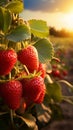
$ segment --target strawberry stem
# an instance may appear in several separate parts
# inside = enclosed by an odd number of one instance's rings
[[[9,74],[9,80],[11,80],[11,71]]]
[[[29,75],[29,71],[25,65],[24,66],[25,70],[28,75]]]
[[[10,109],[10,114],[11,124],[12,128],[14,128],[14,124],[13,115],[13,111],[14,110]]]

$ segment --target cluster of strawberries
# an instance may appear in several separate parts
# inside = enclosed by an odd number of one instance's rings
[[[44,98],[46,89],[44,81],[45,76],[46,72],[46,68],[45,68],[44,64],[39,62],[38,53],[35,47],[31,45],[30,45],[25,48],[17,52],[16,54],[15,50],[12,49],[8,50],[0,50],[0,76],[5,76],[9,74],[13,69],[17,61],[19,61],[21,64],[26,66],[29,71],[29,73],[34,73],[35,70],[37,72],[35,73],[41,72],[41,74],[37,76],[36,74],[34,77],[30,78],[22,78],[19,80],[15,79],[15,78],[8,81],[2,82],[0,82],[0,97],[4,100],[5,104],[7,104],[10,109],[17,110],[20,106],[25,104],[26,102],[26,106],[31,104],[34,103],[42,103],[42,102]],[[22,104],[22,99],[24,99],[24,101]],[[28,75],[27,72],[26,75]]]
[[[62,63],[61,66],[60,64],[58,68],[58,64],[54,64],[53,66],[52,64],[52,73],[51,73],[53,77],[61,79],[63,79],[68,75],[68,71],[62,67]]]

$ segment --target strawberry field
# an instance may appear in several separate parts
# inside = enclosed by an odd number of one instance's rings
[[[63,117],[61,106],[61,103],[66,102],[72,105],[73,103],[73,95],[72,97],[73,88],[72,81],[68,79],[69,74],[72,70],[71,59],[70,63],[66,60],[70,54],[66,55],[65,55],[68,51],[68,47],[67,50],[63,47],[61,46],[59,49],[59,45],[53,43],[53,39],[49,40],[48,35],[50,38],[48,27],[46,21],[38,20],[34,19],[26,21],[22,18],[21,18],[19,14],[23,11],[24,7],[24,3],[20,0],[4,0],[0,2],[0,56],[0,128],[3,130],[39,130],[43,127],[45,128],[51,121],[56,120],[62,119]],[[67,91],[71,94],[67,95],[63,92],[63,86],[65,85],[67,90]]]
[[[53,74],[52,77],[54,77],[56,79],[64,79],[62,80],[67,81],[72,84],[73,84],[73,48],[72,50],[73,46],[73,39],[69,37],[70,38],[66,38],[52,37],[50,35],[50,39],[54,45],[55,49],[55,55],[61,59],[61,62],[59,62],[57,61],[52,63],[52,67],[54,71],[59,70],[58,73],[59,71],[58,75],[54,76]],[[60,105],[60,109],[56,109],[58,110],[57,111],[61,109],[62,110],[58,112],[62,112],[61,114],[63,115],[58,116],[58,118],[54,120],[51,121],[53,122],[51,122],[44,128],[41,130],[62,130],[60,129],[64,130],[68,130],[70,129],[72,130],[73,128],[73,105],[72,105],[69,103],[65,102],[61,102]],[[62,87],[63,91],[62,89],[64,95],[71,96],[73,95],[73,93],[69,92],[67,88],[67,84],[62,83]],[[65,73],[63,74],[65,74],[63,77],[62,72],[64,71]],[[56,111],[55,113],[57,114]]]

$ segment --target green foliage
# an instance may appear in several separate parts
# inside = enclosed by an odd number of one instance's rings
[[[51,116],[52,120],[62,120],[63,118],[62,107],[61,109],[60,104],[51,104],[49,105],[51,110],[52,110],[52,112]]]
[[[14,29],[6,36],[8,40],[15,42],[24,41],[22,40],[30,39],[30,37],[31,37],[29,28],[24,24],[25,25],[19,25]]]
[[[0,0],[0,6],[2,6],[6,4],[7,2],[7,0]]]
[[[10,2],[4,7],[8,9],[13,13],[17,14],[23,11],[23,3],[19,1],[12,1]]]
[[[36,105],[36,108],[37,118],[40,123],[40,124],[44,125],[44,124],[49,122],[51,118],[51,113],[52,113],[50,108],[42,103],[43,104],[40,104]]]
[[[48,27],[45,21],[39,20],[30,20],[28,21],[31,31],[31,33],[35,36],[43,38],[48,36],[49,32]]]
[[[46,92],[48,96],[48,97],[51,101],[52,98],[55,102],[61,102],[62,100],[62,92],[60,84],[56,82],[50,83],[49,82],[47,76],[45,80],[46,88]]]
[[[0,7],[0,28],[3,32],[7,32],[11,24],[12,18],[10,11],[4,8]]]
[[[28,127],[33,128],[34,128],[36,124],[35,125],[36,120],[35,117],[34,117],[30,114],[26,113],[22,116],[18,116],[17,114],[17,117],[21,119]]]
[[[54,50],[51,42],[47,39],[41,39],[37,41],[34,45],[37,49],[38,51],[40,62],[44,63],[50,61],[52,58],[54,54],[54,52],[53,54]]]

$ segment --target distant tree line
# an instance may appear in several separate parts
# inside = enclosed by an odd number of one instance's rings
[[[73,32],[68,31],[65,29],[58,30],[53,27],[49,27],[49,31],[50,35],[52,35],[56,37],[72,37],[73,36]]]

